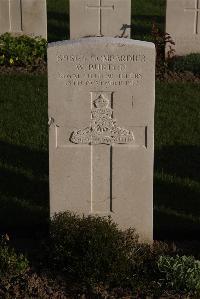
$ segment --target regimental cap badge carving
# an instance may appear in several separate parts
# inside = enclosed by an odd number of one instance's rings
[[[93,145],[102,144],[115,144],[113,143],[122,144],[133,143],[135,139],[134,138],[133,132],[123,128],[117,126],[117,121],[112,117],[113,113],[113,109],[109,107],[110,101],[105,95],[101,94],[93,101],[93,108],[91,112],[91,117],[90,126],[84,129],[76,130],[71,134],[70,141],[77,144],[89,144]]]

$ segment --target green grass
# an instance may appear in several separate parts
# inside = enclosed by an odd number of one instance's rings
[[[200,85],[196,84],[172,83],[174,84],[158,83],[156,91],[155,147],[155,178],[154,182],[155,224],[155,229],[156,233],[159,238],[197,238],[200,228],[200,141],[199,136],[200,132],[199,109],[199,105]]]
[[[48,120],[47,115],[47,81],[45,76],[0,76],[0,144],[0,197],[0,230],[20,229],[24,230],[33,228],[37,229],[40,225],[44,223],[48,213],[48,207],[49,203],[48,196],[48,150],[47,146],[48,142],[47,125]]]
[[[165,23],[165,14],[166,4],[165,0],[133,0],[132,3],[132,38],[140,40],[152,41],[151,33],[152,29],[152,25],[155,24],[161,29],[164,31]]]
[[[196,75],[199,76],[200,74],[200,54],[198,53],[194,53],[196,54],[190,54],[182,57],[178,57],[170,62],[169,67],[170,69],[177,72],[181,72],[185,71],[192,72]]]
[[[5,230],[25,230],[38,232],[45,228],[49,210],[48,175],[48,139],[47,116],[47,81],[46,76],[17,75],[13,76],[0,75],[0,102],[1,106],[0,113],[0,171],[1,175],[0,186],[0,229]],[[157,83],[156,88],[155,148],[155,166],[154,197],[155,213],[154,217],[155,233],[155,238],[164,239],[196,239],[200,231],[200,176],[199,172],[200,166],[199,162],[200,150],[199,102],[200,86],[196,84],[170,83]]]
[[[63,40],[69,39],[69,0],[47,0],[48,20],[48,38],[49,42]]]

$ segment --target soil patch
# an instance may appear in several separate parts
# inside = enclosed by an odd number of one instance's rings
[[[47,63],[43,61],[38,65],[34,66],[21,67],[23,66],[0,66],[0,74],[45,74],[47,71]]]
[[[4,299],[23,298],[61,299],[123,299],[152,299],[155,297],[149,296],[145,297],[142,293],[137,293],[133,294],[129,289],[115,288],[111,290],[107,290],[101,285],[96,287],[95,292],[89,293],[86,291],[80,290],[81,286],[77,284],[68,284],[63,278],[59,277],[55,279],[50,278],[48,275],[42,274],[39,275],[34,272],[30,270],[27,273],[21,276],[13,278],[10,281],[0,280],[0,298]],[[158,298],[161,299],[179,299],[177,298],[188,299],[193,297],[183,296],[176,294],[172,294],[170,295],[163,295]]]

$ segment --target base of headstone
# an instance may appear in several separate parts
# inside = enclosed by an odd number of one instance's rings
[[[46,0],[0,0],[0,34],[3,34],[7,32],[11,33],[13,35],[27,35],[33,37],[39,36],[47,39],[47,21]]]

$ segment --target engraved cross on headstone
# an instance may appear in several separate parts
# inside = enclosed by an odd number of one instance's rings
[[[105,10],[110,10],[114,11],[114,4],[112,5],[104,5],[102,4],[102,0],[99,0],[99,5],[88,5],[87,4],[86,9],[98,9],[99,15],[99,31],[98,35],[101,36],[103,36],[102,29],[102,11]]]
[[[9,31],[12,32],[21,32],[22,30],[22,5],[21,0],[8,0],[9,10]]]
[[[200,6],[200,2],[199,0],[195,0],[195,7],[193,8],[185,8],[184,11],[193,11],[195,13],[194,24],[194,34],[198,34],[199,32],[198,28],[199,24],[199,20]]]
[[[113,117],[112,101],[113,93],[111,92],[91,92],[91,123],[88,127],[74,131],[70,137],[70,141],[77,144],[89,144],[91,147],[91,213],[106,213],[113,212],[112,193],[112,165],[113,147],[127,144],[128,146],[135,145],[135,140],[132,132],[124,128],[119,127],[116,120]]]

